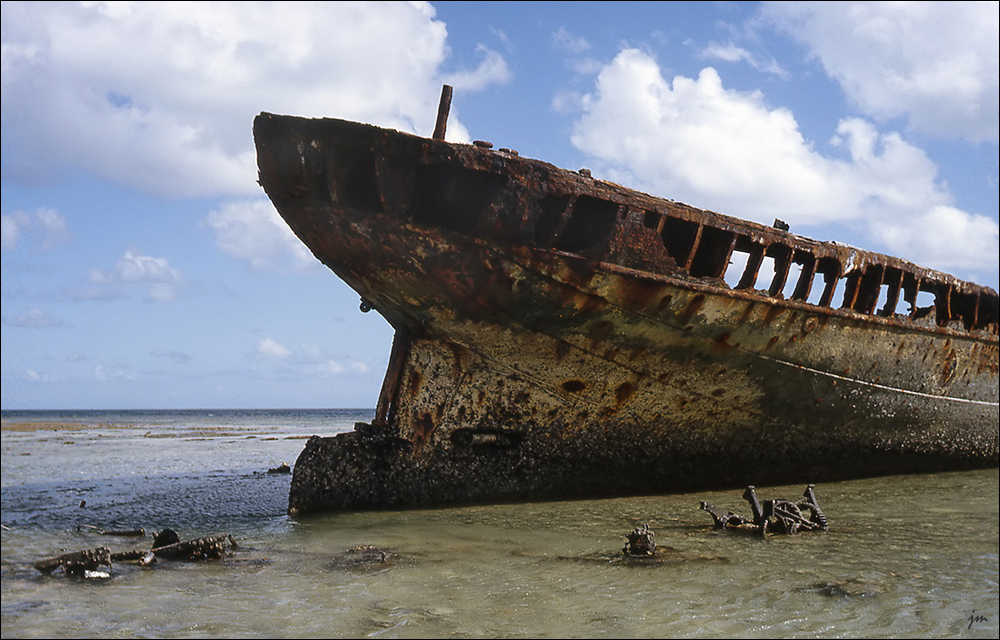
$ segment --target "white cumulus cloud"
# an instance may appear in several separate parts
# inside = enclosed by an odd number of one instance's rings
[[[256,199],[246,199],[224,202],[207,216],[205,223],[214,233],[217,245],[227,255],[247,262],[253,270],[261,271],[284,270],[302,270],[316,267],[319,263],[278,214],[268,199],[261,197]]]
[[[147,287],[147,300],[155,302],[168,302],[173,300],[187,281],[177,269],[171,267],[167,259],[141,255],[127,251],[111,270],[93,269],[89,275],[89,282],[99,289],[88,296],[94,298],[121,297],[135,287]]]
[[[291,351],[285,346],[270,338],[265,338],[257,342],[256,349],[257,353],[261,355],[281,359],[285,358],[291,355]]]
[[[443,71],[449,54],[445,24],[435,19],[435,9],[427,2],[211,2],[86,2],[40,3],[4,2],[2,6],[3,52],[3,150],[5,179],[30,180],[65,167],[79,167],[116,182],[171,196],[241,196],[258,194],[251,127],[255,114],[265,111],[314,117],[333,116],[429,135],[433,128],[441,85],[447,78],[469,91],[505,81],[511,76],[503,57],[482,47],[482,63],[476,69]],[[457,118],[449,127],[450,139],[468,138]]]
[[[714,68],[704,68],[696,79],[678,76],[667,82],[655,60],[646,53],[632,49],[622,52],[598,74],[595,89],[581,101],[583,111],[575,125],[573,143],[593,158],[595,169],[614,180],[690,204],[769,224],[777,217],[796,225],[848,223],[875,237],[883,245],[862,248],[889,252],[933,268],[983,269],[995,274],[998,261],[998,225],[991,219],[954,208],[952,195],[938,180],[936,167],[922,150],[910,144],[898,133],[880,133],[873,124],[857,118],[843,119],[831,138],[849,154],[847,159],[823,156],[802,134],[791,111],[767,106],[762,93],[727,90]],[[982,241],[971,242],[961,231],[975,232]],[[936,233],[939,228],[950,224],[950,233]],[[927,236],[921,243],[913,240],[918,232]]]
[[[871,117],[881,120],[905,116],[911,127],[936,136],[964,138],[972,142],[997,141],[1000,118],[1000,12],[996,2],[770,2],[763,5],[763,15],[804,44],[831,77],[837,80],[854,103]]]

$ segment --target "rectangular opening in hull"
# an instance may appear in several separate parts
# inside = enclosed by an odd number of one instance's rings
[[[376,169],[374,153],[370,145],[358,140],[344,139],[325,148],[323,162],[325,169],[327,186],[331,201],[339,205],[370,212],[380,212],[384,210],[376,176]]]
[[[893,268],[885,268],[877,300],[875,307],[879,316],[885,317],[889,317],[897,313],[898,305],[902,283],[902,273],[899,269]]]
[[[866,267],[860,277],[856,294],[852,307],[856,311],[863,313],[872,313],[876,304],[884,273],[884,269],[881,265],[873,264]]]
[[[605,243],[609,238],[617,223],[620,206],[616,203],[588,196],[580,195],[571,207],[570,216],[556,242],[555,249],[567,252],[580,252]]]
[[[410,217],[418,224],[434,227],[443,227],[461,233],[469,233],[475,229],[481,215],[494,201],[505,185],[505,179],[499,175],[448,165],[421,167],[418,173]]]
[[[793,268],[797,274],[794,279],[789,275],[788,282],[795,282],[795,287],[786,294],[789,298],[797,300],[807,300],[813,287],[813,281],[816,270],[816,259],[811,253],[799,250],[794,252],[793,263]]]
[[[561,229],[563,222],[563,217],[570,203],[570,195],[549,195],[540,199],[538,212],[534,230],[535,246],[547,248],[551,245],[554,237]]]
[[[958,291],[953,291],[951,297],[951,309],[953,317],[961,319],[964,329],[969,330],[977,324],[978,295],[962,293]]]
[[[661,233],[668,255],[673,258],[679,267],[686,268],[699,234],[699,227],[698,223],[677,218],[667,217]]]
[[[791,258],[792,252],[791,248],[781,244],[772,244],[767,248],[766,255],[773,258],[773,276],[768,289],[769,295],[776,296],[781,292],[787,278],[789,269],[791,265]]]
[[[911,315],[912,319],[919,319],[931,316],[935,313],[935,296],[933,291],[926,289],[922,283],[915,297],[915,301],[913,311]]]
[[[995,295],[990,296],[984,295],[980,295],[977,312],[977,327],[984,328],[992,327],[992,332],[996,333],[998,321],[1000,323],[1000,299]]]
[[[689,271],[690,275],[697,277],[705,277],[716,278],[722,276],[729,261],[730,254],[733,250],[736,237],[735,233],[705,226],[702,231]]]
[[[804,274],[804,265],[796,262],[792,262],[789,267],[785,284],[781,294],[785,299],[793,299],[795,292],[800,284],[800,280]]]
[[[768,255],[763,256],[759,269],[756,282],[752,285],[754,289],[761,291],[769,291],[774,280],[776,264],[775,257]]]
[[[733,289],[741,288],[740,284],[748,268],[750,257],[750,253],[746,251],[734,250],[731,255],[728,267],[724,275],[724,280],[729,287]]]

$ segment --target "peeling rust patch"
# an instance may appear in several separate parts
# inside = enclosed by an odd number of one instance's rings
[[[941,382],[942,386],[947,386],[952,380],[954,378],[957,367],[957,361],[955,349],[948,349],[942,361],[941,374]]]
[[[699,293],[691,297],[691,298],[685,306],[683,310],[679,315],[682,324],[688,324],[693,316],[704,306],[706,299],[705,294]]]
[[[409,392],[411,396],[416,396],[419,391],[421,386],[422,376],[420,372],[413,369],[410,373],[409,388]]]
[[[420,444],[427,441],[431,436],[435,428],[435,423],[429,413],[421,413],[414,422],[416,429],[414,433],[417,439],[417,443]]]
[[[731,332],[726,331],[715,338],[715,344],[714,351],[726,350],[734,348],[729,343],[731,336]]]
[[[635,386],[629,382],[625,382],[618,386],[615,393],[616,403],[619,407],[627,401],[635,394]]]
[[[808,334],[815,330],[819,324],[819,320],[814,315],[805,319],[803,323],[803,334]]]
[[[592,348],[596,348],[596,345],[609,337],[614,329],[614,325],[611,321],[603,320],[593,325],[587,335],[588,338],[591,342]]]
[[[786,310],[776,305],[772,305],[767,311],[764,318],[764,324],[769,324],[781,316]]]
[[[662,314],[665,310],[669,308],[673,298],[673,296],[668,294],[661,297],[661,298],[654,312],[657,315]]]

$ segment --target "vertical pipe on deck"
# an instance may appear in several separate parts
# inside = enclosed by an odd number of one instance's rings
[[[449,115],[453,89],[450,85],[443,85],[439,105],[436,122],[432,138],[436,140],[444,141],[447,126],[447,122]]]

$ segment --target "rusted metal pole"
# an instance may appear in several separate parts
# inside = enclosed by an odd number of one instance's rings
[[[387,370],[380,393],[376,409],[374,422],[382,426],[388,424],[391,407],[396,404],[399,385],[409,353],[411,342],[410,330],[402,326],[395,331]]]
[[[436,140],[444,140],[447,126],[447,122],[449,115],[453,89],[451,85],[443,85],[439,105],[436,123],[432,138]]]
[[[86,571],[92,571],[101,566],[111,567],[111,553],[109,548],[105,547],[68,553],[55,557],[39,560],[33,563],[34,568],[47,575],[61,566],[67,574],[82,574]]]
[[[169,558],[193,560],[205,558],[221,558],[225,553],[225,542],[230,542],[234,548],[238,546],[230,533],[221,533],[192,540],[183,541],[151,549],[155,555]]]

